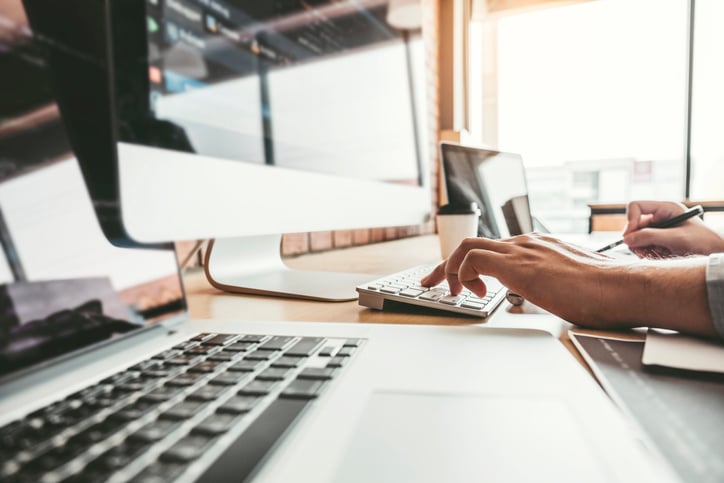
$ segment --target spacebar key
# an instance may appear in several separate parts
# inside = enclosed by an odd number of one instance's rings
[[[310,401],[297,399],[277,399],[269,406],[207,470],[198,481],[205,482],[212,482],[227,481],[232,474],[235,481],[244,481],[251,473],[258,464]]]

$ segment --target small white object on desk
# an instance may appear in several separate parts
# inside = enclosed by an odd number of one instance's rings
[[[653,365],[688,370],[724,373],[724,343],[706,340],[687,336],[677,333],[663,332],[651,328],[647,334],[642,360],[643,365]]]

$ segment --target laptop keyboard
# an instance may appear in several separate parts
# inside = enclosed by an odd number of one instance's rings
[[[170,481],[187,472],[211,481],[221,481],[226,471],[232,470],[236,480],[243,480],[304,408],[320,395],[363,345],[364,340],[306,337],[222,334],[201,334],[57,402],[0,428],[0,480],[10,482],[111,481],[157,482]]]
[[[447,281],[431,288],[425,287],[420,284],[420,280],[434,269],[437,264],[427,264],[418,266],[377,279],[357,287],[360,305],[382,310],[386,301],[408,304],[483,318],[489,316],[505,297],[507,291],[496,278],[485,276],[481,277],[484,281],[488,290],[485,297],[479,297],[465,288],[459,295],[451,295]]]

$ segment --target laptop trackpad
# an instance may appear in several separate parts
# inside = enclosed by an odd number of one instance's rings
[[[377,392],[371,396],[359,422],[355,435],[338,468],[335,481],[354,482],[412,481],[416,482],[491,481],[605,481],[605,469],[595,460],[582,428],[571,411],[563,401],[551,398],[517,397],[486,395],[460,395]]]

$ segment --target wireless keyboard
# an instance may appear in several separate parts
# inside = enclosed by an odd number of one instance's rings
[[[359,294],[359,304],[373,309],[384,310],[385,302],[398,302],[482,318],[488,317],[505,297],[507,291],[495,277],[482,276],[488,290],[484,298],[479,297],[465,288],[459,295],[451,295],[446,281],[432,288],[425,287],[420,284],[420,280],[434,269],[437,264],[427,264],[415,267],[374,280],[368,283],[357,286],[356,290]]]

